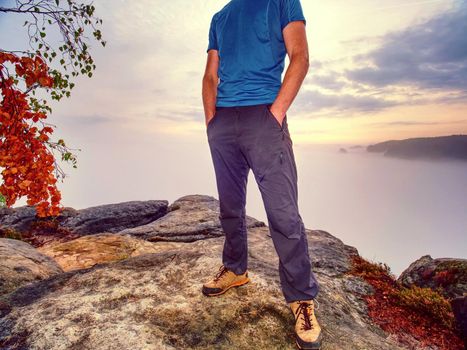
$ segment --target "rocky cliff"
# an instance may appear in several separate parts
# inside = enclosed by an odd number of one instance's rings
[[[401,274],[398,279],[401,284],[407,287],[416,286],[423,288],[429,288],[437,291],[446,298],[450,302],[452,310],[456,319],[465,344],[467,344],[467,259],[453,258],[438,258],[434,259],[429,255],[425,255],[415,261],[405,270]]]
[[[369,152],[379,152],[384,154],[384,156],[394,157],[406,159],[446,159],[467,160],[467,135],[453,135],[433,137],[427,137],[411,138],[399,140],[391,140],[382,142],[367,146],[366,150]]]
[[[35,225],[34,212],[28,207],[0,210],[0,230],[6,238],[0,238],[0,270],[2,274],[0,294],[0,349],[264,349],[294,349],[293,332],[293,317],[281,293],[278,272],[278,261],[267,225],[248,216],[249,269],[251,282],[244,286],[230,290],[222,296],[209,298],[201,294],[201,285],[215,274],[220,264],[224,238],[219,220],[219,203],[214,197],[189,194],[168,205],[168,201],[128,202],[77,210],[69,209],[52,223]],[[452,332],[451,345],[442,346],[427,342],[408,332],[398,334],[385,331],[369,314],[368,297],[375,293],[375,287],[355,271],[354,260],[359,256],[357,250],[325,231],[306,229],[314,271],[321,285],[316,313],[324,333],[323,349],[460,349],[458,335]],[[55,227],[60,239],[54,239],[54,231],[49,228]],[[23,279],[17,276],[26,271]]]

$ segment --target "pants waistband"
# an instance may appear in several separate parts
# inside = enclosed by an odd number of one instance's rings
[[[267,106],[269,107],[273,104],[271,103],[263,103],[261,104],[250,105],[242,106],[216,106],[216,111],[221,110],[229,109],[240,110],[247,110],[256,109],[259,107]]]

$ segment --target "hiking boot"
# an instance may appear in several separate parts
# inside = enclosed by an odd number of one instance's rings
[[[313,300],[301,300],[288,303],[295,317],[295,333],[296,343],[299,349],[307,350],[310,349],[315,350],[320,349],[322,337],[321,328],[317,321],[314,311],[314,304]]]
[[[214,278],[210,281],[204,284],[202,290],[203,294],[207,296],[213,296],[222,294],[232,287],[237,287],[246,284],[251,280],[248,277],[248,271],[246,271],[242,274],[238,275],[232,271],[228,269],[222,264],[219,269]]]

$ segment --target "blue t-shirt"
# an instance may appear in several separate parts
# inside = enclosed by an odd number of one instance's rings
[[[300,0],[231,0],[219,11],[214,14],[210,23],[208,51],[212,49],[218,50],[219,62],[218,75],[220,79],[217,90],[216,107],[253,105],[274,102],[281,86],[281,78],[284,68],[284,61],[287,53],[282,32],[283,28],[291,21],[301,20],[306,24],[301,5]]]

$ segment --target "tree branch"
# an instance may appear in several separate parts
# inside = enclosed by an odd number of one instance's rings
[[[0,12],[4,12],[25,13],[45,14],[49,14],[66,13],[74,13],[80,11],[78,10],[66,10],[46,11],[39,11],[27,9],[28,10],[21,10],[18,8],[8,8],[0,7]]]

